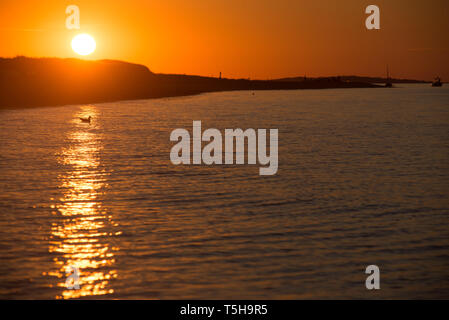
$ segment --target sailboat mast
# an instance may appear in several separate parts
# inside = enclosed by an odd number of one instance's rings
[[[393,86],[391,80],[389,72],[389,68],[388,63],[386,69],[387,73],[387,77],[385,85],[385,87],[391,88]]]

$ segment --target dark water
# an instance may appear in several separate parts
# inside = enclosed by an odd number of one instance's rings
[[[0,111],[0,298],[69,298],[80,297],[165,299],[170,298],[270,298],[449,298],[449,184],[449,87],[437,88],[414,85],[393,89],[358,89],[302,91],[240,92],[213,93],[192,97],[5,111]],[[173,166],[170,161],[170,132],[177,127],[191,129],[193,120],[201,120],[204,128],[279,128],[279,170],[276,176],[259,176],[259,165],[221,166]],[[365,287],[365,267],[371,264],[379,265],[381,273],[381,291],[368,291]],[[77,266],[80,272],[80,290],[68,290],[65,286],[67,266]],[[93,116],[92,124],[80,123],[78,116]]]

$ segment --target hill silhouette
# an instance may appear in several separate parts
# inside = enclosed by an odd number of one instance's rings
[[[17,58],[0,58],[0,108],[18,108],[117,101],[124,100],[142,99],[197,94],[205,92],[240,90],[282,90],[307,89],[376,87],[376,85],[360,81],[344,81],[336,78],[314,79],[303,81],[289,81],[234,79],[222,79],[209,77],[169,74],[155,74],[146,67],[142,65],[112,60],[89,61],[76,59],[15,57]]]

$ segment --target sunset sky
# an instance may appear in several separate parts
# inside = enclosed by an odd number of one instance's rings
[[[445,0],[322,0],[318,1],[284,0],[118,0],[105,1],[85,0],[34,0],[20,1],[0,0],[0,56],[7,57],[22,55],[37,57],[82,57],[73,52],[70,42],[77,33],[88,33],[96,39],[97,49],[87,59],[115,59],[144,64],[154,72],[217,76],[221,71],[225,77],[261,79],[305,75],[309,76],[348,75],[353,74],[360,75],[385,76],[385,64],[389,64],[392,76],[431,80],[439,74],[445,81],[449,81],[449,1]],[[381,30],[368,31],[365,27],[365,8],[371,4],[379,5],[381,12]],[[80,7],[81,30],[67,30],[65,26],[66,7],[72,3]]]

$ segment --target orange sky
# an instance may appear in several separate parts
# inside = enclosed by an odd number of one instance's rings
[[[104,1],[88,0],[0,0],[0,56],[9,57],[17,55],[63,57],[80,57],[71,50],[70,42],[74,35],[83,32],[91,34],[97,40],[97,49],[88,59],[116,59],[145,64],[154,72],[209,75],[217,76],[220,71],[227,77],[257,78],[261,79],[302,75],[315,76],[350,74],[384,76],[386,63],[390,65],[392,76],[425,79],[440,75],[445,81],[449,81],[449,0],[317,0],[313,1],[289,0],[117,0]],[[381,30],[368,31],[365,27],[365,7],[370,4],[377,4],[381,10]],[[65,8],[72,3],[78,5],[81,12],[81,30],[66,30],[65,25]]]

